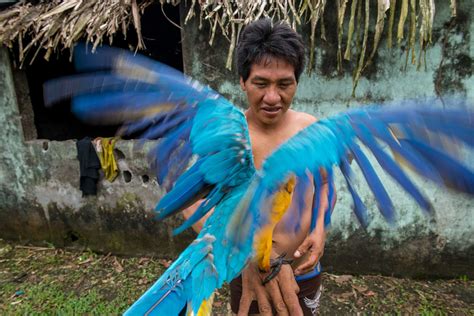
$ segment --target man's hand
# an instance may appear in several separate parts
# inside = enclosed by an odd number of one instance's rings
[[[255,263],[251,263],[243,272],[242,277],[242,296],[240,302],[238,316],[248,315],[251,302],[255,300],[258,302],[260,315],[272,315],[272,305],[279,315],[303,315],[298,299],[297,295],[299,288],[295,280],[291,266],[287,264],[283,264],[280,271],[276,277],[271,280],[263,287],[262,282],[266,275],[259,272]]]
[[[294,254],[295,259],[302,258],[302,260],[296,267],[294,274],[297,275],[303,275],[312,271],[315,267],[323,255],[326,236],[325,232],[324,227],[317,227],[312,233],[307,236],[303,242],[298,248]]]

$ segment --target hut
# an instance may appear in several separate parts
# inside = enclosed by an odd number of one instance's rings
[[[118,141],[114,153],[121,172],[115,181],[99,180],[97,196],[83,196],[79,188],[79,164],[77,159],[76,140],[85,137],[112,136],[116,127],[102,129],[79,122],[69,114],[67,103],[48,111],[42,104],[42,83],[50,78],[75,72],[69,62],[72,48],[79,41],[86,42],[92,49],[108,44],[133,50],[169,64],[221,92],[239,106],[245,106],[243,95],[239,94],[238,79],[232,67],[233,54],[240,30],[249,22],[264,16],[285,20],[302,33],[308,44],[308,72],[302,76],[294,106],[321,118],[364,103],[375,103],[417,97],[439,97],[456,93],[474,101],[472,71],[472,4],[467,2],[414,0],[336,0],[218,1],[214,0],[168,1],[111,0],[97,1],[69,0],[23,1],[0,6],[0,104],[2,108],[0,120],[4,132],[0,134],[0,238],[36,243],[47,241],[59,246],[86,246],[95,251],[134,255],[174,256],[194,237],[192,231],[173,237],[170,230],[180,221],[179,217],[162,222],[153,221],[152,209],[163,193],[148,168],[144,151],[134,151],[135,140]],[[392,184],[389,190],[396,202],[400,220],[397,228],[388,227],[376,214],[375,203],[367,190],[362,197],[373,210],[374,217],[366,232],[360,228],[350,211],[351,199],[338,179],[340,191],[324,258],[325,267],[341,272],[441,276],[472,275],[474,252],[472,199],[444,192],[429,185],[424,186],[425,192],[434,198],[436,213],[429,219]]]

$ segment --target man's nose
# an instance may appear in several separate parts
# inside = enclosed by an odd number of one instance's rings
[[[270,86],[272,87],[268,87],[266,91],[263,99],[264,103],[271,105],[273,105],[277,104],[281,101],[281,97],[279,93],[277,88]]]

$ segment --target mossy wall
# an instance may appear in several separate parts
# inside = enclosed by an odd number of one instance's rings
[[[48,242],[58,246],[87,247],[96,251],[130,255],[151,254],[164,257],[171,257],[179,253],[192,238],[194,233],[188,232],[178,238],[172,237],[171,230],[181,219],[176,218],[163,222],[154,221],[152,211],[162,193],[147,165],[145,154],[154,143],[148,143],[141,149],[136,150],[136,141],[119,141],[115,148],[115,153],[121,173],[113,183],[103,180],[98,182],[98,195],[83,197],[79,187],[79,165],[75,141],[24,140],[22,122],[24,112],[19,113],[18,98],[16,93],[7,50],[0,47],[0,104],[2,108],[0,119],[3,131],[0,136],[0,238],[15,240],[27,243],[39,243]],[[25,94],[24,83],[17,77],[16,83],[24,88],[20,90]],[[35,126],[28,126],[29,132],[33,131]],[[21,94],[21,99],[25,99],[25,95]]]

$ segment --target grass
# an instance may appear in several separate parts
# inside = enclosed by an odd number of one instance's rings
[[[25,247],[0,242],[0,315],[117,315],[123,313],[163,272],[170,264],[170,260],[146,257],[136,258],[126,258],[110,255],[102,255],[87,251],[67,250],[51,248]],[[369,275],[354,276],[350,275],[339,275],[324,273],[323,280],[325,289],[322,296],[320,315],[382,314],[397,315],[444,315],[448,314],[465,315],[474,315],[474,281],[469,281],[467,277],[453,280],[415,280]],[[217,294],[213,308],[214,315],[229,315],[229,296],[228,287],[224,287]]]
[[[21,295],[16,296],[16,294],[9,304],[5,304],[1,314],[14,315],[12,314],[31,315],[49,315],[53,314],[60,315],[81,315],[85,314],[106,315],[114,315],[122,313],[128,305],[121,298],[125,293],[110,301],[95,289],[85,291],[84,293],[65,292],[62,286],[58,285],[44,284],[34,285],[23,291]],[[17,292],[16,287],[10,285],[5,287],[3,290],[10,293]]]

